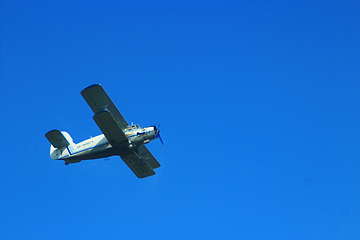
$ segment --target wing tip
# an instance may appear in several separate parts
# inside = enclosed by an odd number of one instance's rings
[[[101,88],[101,84],[93,84],[83,89],[81,92],[83,92],[91,88],[100,86]]]
[[[157,173],[154,171],[152,171],[154,172],[148,175],[139,175],[135,174],[139,179],[143,179],[151,176],[153,176]]]
[[[49,136],[54,132],[60,131],[58,129],[54,129],[49,131],[45,134],[46,139],[47,137],[48,139],[48,135]]]

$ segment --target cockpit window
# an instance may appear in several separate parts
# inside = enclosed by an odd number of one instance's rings
[[[126,130],[132,130],[136,129],[140,129],[142,128],[138,125],[136,124],[134,125],[130,125],[126,127]]]

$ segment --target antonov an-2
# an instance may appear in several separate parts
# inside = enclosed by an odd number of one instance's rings
[[[55,160],[64,160],[66,165],[70,163],[76,163],[82,160],[105,158],[116,155],[120,156],[126,164],[134,173],[138,178],[142,178],[154,175],[155,173],[153,169],[160,167],[159,163],[150,152],[144,144],[148,143],[157,138],[163,143],[159,134],[159,130],[155,125],[153,126],[142,128],[138,125],[129,125],[118,110],[100,84],[96,84],[88,87],[81,91],[81,94],[95,114],[93,118],[103,134],[89,139],[79,143],[75,144],[70,136],[67,132],[56,130],[49,131],[45,135],[51,144],[50,157]]]

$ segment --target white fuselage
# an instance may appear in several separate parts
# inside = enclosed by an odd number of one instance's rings
[[[125,135],[128,140],[126,147],[122,146],[123,147],[112,146],[106,138],[104,134],[88,139],[79,143],[75,144],[69,134],[65,132],[62,132],[63,134],[70,144],[69,146],[62,148],[57,149],[51,146],[50,155],[52,159],[61,160],[65,160],[65,162],[78,162],[82,160],[104,158],[115,155],[119,155],[123,151],[127,151],[132,148],[137,147],[141,145],[149,142],[155,138],[155,127],[148,127],[142,128],[137,125],[132,125],[125,129],[124,132]]]

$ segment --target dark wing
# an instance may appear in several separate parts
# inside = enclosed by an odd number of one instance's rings
[[[122,159],[127,165],[134,173],[138,178],[143,178],[151,176],[155,174],[154,170],[151,167],[146,161],[144,158],[142,158],[138,151],[136,151],[123,155],[120,156]]]
[[[118,124],[110,111],[106,110],[101,110],[100,112],[96,113],[93,117],[93,118],[98,126],[105,136],[106,138],[112,146],[119,146],[123,147],[128,146],[128,140]]]
[[[81,91],[81,94],[95,114],[103,110],[108,110],[112,115],[115,120],[121,129],[122,130],[124,130],[128,125],[128,124],[116,107],[105,91],[100,84],[95,84],[97,85],[92,85],[86,88]]]
[[[112,146],[115,146],[124,151],[119,155],[127,165],[134,173],[138,178],[142,178],[154,175],[155,173],[153,169],[159,167],[160,165],[147,148],[143,145],[136,149],[131,150],[127,148],[128,146],[128,140],[123,131],[128,125],[128,124],[111,100],[104,90],[101,85],[91,85],[83,90],[81,93],[84,98],[95,114],[93,118],[98,126]]]
[[[81,94],[95,114],[93,118],[100,129],[104,134],[107,139],[111,145],[116,146],[125,145],[129,143],[123,131],[128,125],[126,121],[111,100],[101,85],[97,84],[98,85],[92,85],[88,87],[81,91]]]
[[[147,148],[145,145],[141,145],[138,149],[141,155],[151,167],[152,168],[154,169],[160,167],[160,165],[159,163]]]

